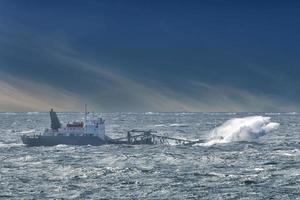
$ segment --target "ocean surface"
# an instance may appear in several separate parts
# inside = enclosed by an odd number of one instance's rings
[[[202,139],[206,142],[194,146],[158,145],[135,145],[72,146],[62,145],[51,147],[25,147],[19,138],[23,134],[39,133],[50,126],[49,113],[0,113],[0,199],[283,199],[300,199],[300,114],[296,113],[149,113],[101,113],[95,114],[106,119],[106,132],[110,137],[115,138],[126,136],[126,131],[132,129],[154,129],[161,135],[192,140]],[[64,122],[83,119],[83,113],[58,113],[59,118]]]

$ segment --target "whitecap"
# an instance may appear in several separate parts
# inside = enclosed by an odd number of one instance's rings
[[[0,114],[7,115],[16,115],[18,113],[12,112],[0,112]]]
[[[158,124],[153,126],[157,127],[166,127],[168,125],[164,124]]]
[[[208,146],[216,144],[233,142],[240,141],[247,141],[251,142],[255,141],[260,137],[274,130],[278,129],[280,123],[271,122],[270,117],[256,116],[249,116],[251,117],[236,118],[230,119],[220,126],[212,130],[208,138],[208,140],[204,145]]]
[[[187,126],[189,125],[185,124],[173,123],[175,124],[171,124],[168,126],[173,127],[189,127]]]
[[[24,144],[22,143],[0,143],[0,148],[4,148],[17,147],[24,146]]]
[[[40,113],[38,112],[28,112],[25,114],[30,115],[35,115]]]
[[[30,129],[32,130],[27,130],[21,131],[18,133],[24,134],[33,133],[37,130],[34,129]]]

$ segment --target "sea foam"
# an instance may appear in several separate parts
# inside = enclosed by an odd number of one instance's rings
[[[271,122],[271,117],[257,116],[250,116],[248,117],[238,118],[234,118],[227,121],[220,126],[212,130],[210,133],[206,143],[204,143],[205,146],[209,146],[211,145],[223,143],[227,143],[239,141],[245,141],[254,142],[258,140],[262,136],[274,130],[278,129],[280,123]]]

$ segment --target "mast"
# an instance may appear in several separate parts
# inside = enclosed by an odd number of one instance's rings
[[[84,120],[85,122],[85,126],[87,122],[87,113],[88,115],[87,108],[87,104],[85,104],[85,109],[84,107],[85,114]]]

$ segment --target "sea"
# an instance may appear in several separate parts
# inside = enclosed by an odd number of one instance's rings
[[[50,147],[28,147],[22,144],[20,136],[39,133],[50,126],[49,113],[32,112],[24,113],[0,113],[0,199],[152,199],[278,199],[282,200],[293,199],[300,199],[300,113],[158,113],[154,112],[140,113],[94,113],[95,116],[105,118],[106,134],[113,138],[126,137],[126,132],[131,129],[154,130],[160,135],[189,140],[203,140],[203,142],[190,146],[172,144],[164,145],[127,145],[77,146],[61,145]],[[77,120],[83,120],[84,113],[57,113],[62,123]]]

